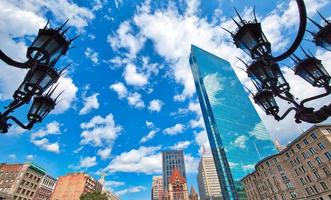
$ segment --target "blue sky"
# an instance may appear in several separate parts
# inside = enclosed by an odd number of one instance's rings
[[[52,27],[60,24],[68,18],[73,27],[68,33],[71,37],[81,33],[80,38],[74,42],[75,47],[58,64],[58,68],[72,62],[72,66],[60,80],[59,92],[64,89],[63,99],[52,114],[30,131],[24,131],[14,126],[7,135],[1,136],[0,162],[22,162],[30,160],[45,168],[50,174],[56,177],[72,171],[84,171],[98,178],[99,173],[106,173],[107,186],[120,195],[123,200],[149,199],[152,176],[161,174],[161,162],[160,151],[167,149],[185,148],[189,184],[196,185],[196,170],[203,144],[208,145],[200,110],[188,61],[190,45],[194,44],[227,60],[232,64],[241,82],[250,87],[250,83],[245,74],[236,68],[243,66],[234,56],[238,56],[248,61],[248,57],[234,46],[228,34],[220,28],[236,29],[229,17],[234,16],[234,5],[246,18],[252,18],[252,6],[256,5],[257,15],[262,22],[263,29],[273,45],[274,55],[281,53],[292,40],[297,28],[297,11],[294,1],[277,1],[233,0],[229,1],[211,0],[207,1],[191,0],[156,1],[102,0],[88,1],[38,0],[18,1],[0,1],[0,26],[5,27],[0,30],[1,49],[17,60],[25,61],[26,47],[31,43],[39,28],[43,27],[49,17]],[[1,108],[9,103],[13,92],[17,89],[26,72],[23,70],[11,68],[0,61],[0,102]],[[272,138],[280,140],[285,145],[310,125],[306,124],[298,125],[289,120],[278,123],[266,116],[257,109]],[[300,99],[320,92],[293,75],[290,69],[283,67],[283,71],[289,82],[296,86],[291,89]],[[317,8],[327,17],[331,16],[329,0],[306,0],[309,16],[320,22],[316,12]],[[321,49],[316,49],[308,42],[303,42],[304,47],[309,49],[323,61],[324,65],[330,72],[331,54]],[[14,114],[23,121],[27,119],[25,114],[30,106],[26,105]],[[318,106],[330,101],[330,96],[312,104]],[[292,65],[291,61],[284,61],[283,64]],[[310,31],[316,29],[309,24]],[[299,50],[298,55],[303,55]]]

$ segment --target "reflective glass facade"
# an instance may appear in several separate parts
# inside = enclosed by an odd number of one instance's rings
[[[276,153],[274,146],[267,132],[242,85],[232,68],[230,63],[193,45],[191,49],[190,63],[194,78],[196,88],[205,124],[221,187],[223,199],[244,199],[245,195],[239,182],[242,178],[253,170],[256,163],[263,158],[272,154]]]

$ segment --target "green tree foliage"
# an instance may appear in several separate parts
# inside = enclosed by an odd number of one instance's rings
[[[94,192],[90,193],[87,193],[83,194],[80,196],[80,200],[108,200],[108,199],[105,193],[101,194],[101,192]]]

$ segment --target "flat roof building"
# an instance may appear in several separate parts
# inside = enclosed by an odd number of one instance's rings
[[[183,150],[169,150],[171,151],[166,151],[162,152],[162,166],[163,184],[164,190],[168,190],[169,178],[171,176],[174,169],[177,168],[179,171],[182,177],[186,178],[185,166],[184,155]]]
[[[52,196],[52,200],[79,200],[81,195],[85,193],[93,192],[97,191],[101,192],[102,190],[102,184],[98,181],[92,177],[86,174],[81,172],[76,172],[78,173],[70,173],[64,176],[60,176],[58,179],[55,189]]]
[[[331,200],[331,125],[315,125],[306,131],[288,145],[278,153],[265,158],[255,165],[255,171],[244,177],[242,180],[248,199],[257,200],[290,199]]]
[[[31,200],[36,199],[36,194],[45,175],[46,175],[46,171],[40,167],[32,163],[18,164],[12,164],[2,163],[0,166],[0,196],[8,196],[0,198],[19,200],[23,199],[27,200]]]

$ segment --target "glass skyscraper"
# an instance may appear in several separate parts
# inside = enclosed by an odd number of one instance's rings
[[[203,116],[207,133],[215,163],[216,169],[220,182],[223,199],[229,200],[236,199],[245,199],[245,194],[239,182],[242,178],[253,170],[256,163],[263,158],[275,153],[275,149],[269,135],[261,121],[248,96],[230,64],[230,63],[212,54],[192,45],[190,59],[190,63]]]

